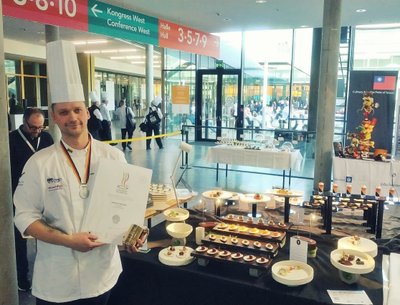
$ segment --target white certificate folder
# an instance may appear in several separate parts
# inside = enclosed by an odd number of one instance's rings
[[[95,173],[93,187],[90,191],[89,203],[87,207],[82,225],[81,231],[86,232],[91,232],[98,236],[98,241],[113,244],[122,244],[124,234],[127,232],[132,224],[143,226],[151,179],[152,170],[144,168],[118,161],[106,159],[101,159],[99,163],[98,169]]]

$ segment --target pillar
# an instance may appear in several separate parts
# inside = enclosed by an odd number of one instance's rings
[[[154,98],[154,77],[153,56],[153,52],[154,48],[153,45],[148,44],[147,46],[146,44],[146,72],[146,94],[147,106],[150,107],[150,103]]]
[[[11,176],[11,170],[9,161],[9,153],[8,120],[7,116],[8,110],[8,104],[6,98],[7,89],[6,82],[4,56],[4,39],[2,5],[0,2],[0,131],[2,136],[0,138],[0,157],[2,161],[0,164],[0,193],[2,199],[0,203],[0,247],[1,251],[0,268],[0,304],[15,305],[19,305],[17,287],[16,266],[14,232],[12,201]]]
[[[337,84],[338,62],[340,39],[340,32],[341,28],[340,23],[342,0],[324,0],[322,39],[322,45],[320,63],[320,76],[318,96],[317,123],[316,148],[314,176],[314,189],[316,189],[319,181],[324,182],[326,190],[330,188],[332,172],[333,145],[335,112]]]
[[[321,49],[322,28],[314,28],[313,31],[312,54],[311,57],[311,68],[310,87],[309,98],[308,121],[308,132],[316,132],[317,120],[318,98],[319,77]]]

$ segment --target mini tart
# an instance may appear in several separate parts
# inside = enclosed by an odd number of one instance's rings
[[[278,226],[284,228],[282,227],[286,227],[286,224],[281,222],[278,222]]]
[[[239,226],[238,230],[240,231],[238,232],[246,232],[250,229],[247,227],[243,226]]]
[[[267,263],[270,261],[266,258],[264,257],[260,257],[256,259],[256,263],[257,263],[262,265]]]
[[[269,220],[268,223],[268,225],[275,225],[275,222],[273,220]]]
[[[234,238],[231,238],[231,243],[236,244],[238,243],[238,239],[236,237],[232,237]]]
[[[228,230],[231,231],[236,231],[238,228],[238,226],[234,224],[232,224],[228,226]]]
[[[170,246],[168,250],[172,252],[176,250],[174,246]]]
[[[206,252],[208,249],[207,247],[203,246],[198,246],[196,249],[197,252],[202,253]]]
[[[223,257],[227,257],[231,255],[231,252],[227,250],[223,250],[219,252],[218,255],[218,256]]]
[[[259,233],[259,229],[255,228],[251,228],[250,230],[249,228],[249,233],[254,234],[255,234]]]
[[[210,240],[215,240],[216,239],[216,235],[214,234],[209,234],[209,236],[208,236]]]
[[[259,241],[255,241],[253,244],[254,247],[259,248],[261,247],[261,243]]]
[[[218,229],[225,229],[229,226],[225,223],[219,223],[217,226]]]
[[[226,236],[221,236],[220,239],[221,242],[226,243],[228,239],[227,238]]]
[[[269,250],[273,250],[273,245],[271,243],[267,243],[265,246],[265,248]]]
[[[243,258],[243,254],[239,252],[231,254],[231,258],[236,260],[239,259]]]
[[[238,218],[239,221],[243,221],[244,219],[245,218],[241,215],[239,215]]]
[[[219,251],[217,249],[213,248],[207,250],[207,254],[212,255],[216,255]]]
[[[267,230],[260,230],[259,233],[261,236],[267,236],[271,234],[271,231]]]
[[[251,223],[252,224],[253,223],[253,219],[254,218],[250,217],[247,219],[247,223]]]
[[[281,236],[282,234],[279,232],[271,232],[271,237],[272,237],[276,238]]]
[[[242,242],[242,243],[244,246],[248,246],[249,245],[249,241],[247,239],[243,239]]]
[[[264,219],[263,218],[259,218],[258,221],[259,224],[264,224]]]
[[[252,255],[245,255],[243,258],[244,261],[249,262],[256,260],[256,256]]]
[[[234,215],[233,214],[229,214],[227,217],[227,219],[234,219]]]

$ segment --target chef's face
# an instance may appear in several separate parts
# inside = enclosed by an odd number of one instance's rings
[[[72,136],[72,137],[81,135],[83,133],[88,132],[87,127],[87,122],[90,116],[88,110],[83,102],[67,102],[65,103],[59,103],[53,104],[52,109],[52,115],[53,121],[57,124],[61,131],[62,135]]]

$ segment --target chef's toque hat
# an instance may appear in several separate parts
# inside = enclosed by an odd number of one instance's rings
[[[76,102],[83,102],[85,101],[76,52],[74,45],[69,42],[61,40],[57,40],[47,44],[47,74],[50,87],[51,103]]]
[[[92,103],[99,102],[99,99],[97,94],[96,91],[91,91],[90,94],[90,99]]]

